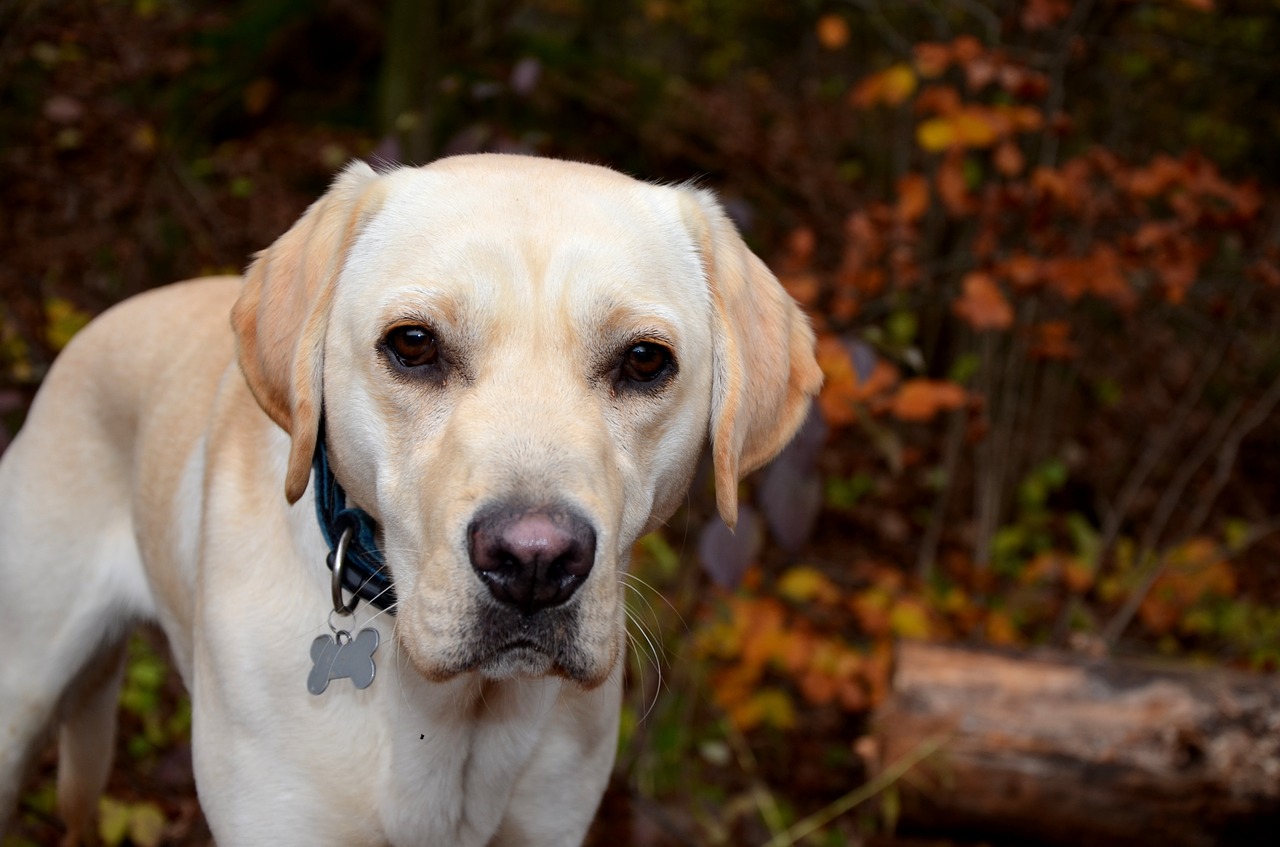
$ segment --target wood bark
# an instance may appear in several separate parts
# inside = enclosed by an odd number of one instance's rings
[[[876,715],[876,731],[884,767],[940,737],[943,746],[898,783],[903,829],[1039,844],[1153,844],[1170,847],[1228,844],[1280,844],[1280,678],[1219,669],[1178,668],[1115,660],[1091,660],[1063,654],[1022,656],[944,646],[909,643],[901,645],[890,698]]]

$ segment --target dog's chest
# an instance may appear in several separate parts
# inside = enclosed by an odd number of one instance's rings
[[[560,680],[542,679],[510,682],[499,685],[447,684],[433,697],[420,700],[418,709],[400,708],[394,722],[378,800],[383,827],[391,845],[451,844],[460,847],[482,847],[490,842],[504,819],[510,799],[530,761],[546,743],[547,717],[560,696]]]

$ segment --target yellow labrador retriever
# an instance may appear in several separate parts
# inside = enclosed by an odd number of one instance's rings
[[[468,156],[380,174],[357,163],[239,278],[198,279],[145,294],[109,311],[79,334],[56,362],[0,469],[0,830],[16,802],[23,773],[51,720],[59,725],[59,802],[72,839],[86,832],[109,769],[124,639],[136,621],[158,621],[192,697],[194,762],[200,801],[220,845],[564,845],[580,843],[601,797],[615,753],[625,635],[621,577],[636,538],[664,522],[683,499],[704,440],[711,438],[720,514],[734,523],[738,479],[777,454],[798,427],[820,382],[809,324],[706,191],[646,184],[600,167],[511,156]]]

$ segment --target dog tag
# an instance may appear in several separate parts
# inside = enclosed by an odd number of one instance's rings
[[[367,628],[360,631],[353,640],[346,630],[340,630],[331,636],[319,636],[312,642],[310,654],[314,664],[307,681],[308,690],[314,695],[323,694],[330,680],[349,678],[357,689],[365,689],[372,683],[376,670],[373,655],[379,644],[378,630]]]

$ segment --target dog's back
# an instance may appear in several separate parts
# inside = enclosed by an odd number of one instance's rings
[[[180,542],[170,511],[152,508],[160,502],[173,502],[185,464],[199,460],[196,440],[210,409],[191,406],[189,397],[213,397],[213,390],[183,390],[221,378],[234,354],[228,312],[241,287],[238,278],[228,277],[171,286],[136,297],[102,315],[73,340],[51,369],[22,429],[0,462],[0,641],[8,648],[0,670],[0,832],[13,809],[24,772],[45,735],[39,730],[54,714],[59,727],[58,801],[73,840],[90,825],[112,760],[117,698],[123,667],[125,641],[134,621],[157,616],[137,538],[147,538],[147,556],[164,556]],[[181,667],[186,645],[173,644]],[[165,609],[166,615],[189,613],[189,609]],[[190,590],[169,593],[190,599]],[[142,533],[139,522],[154,524]]]

